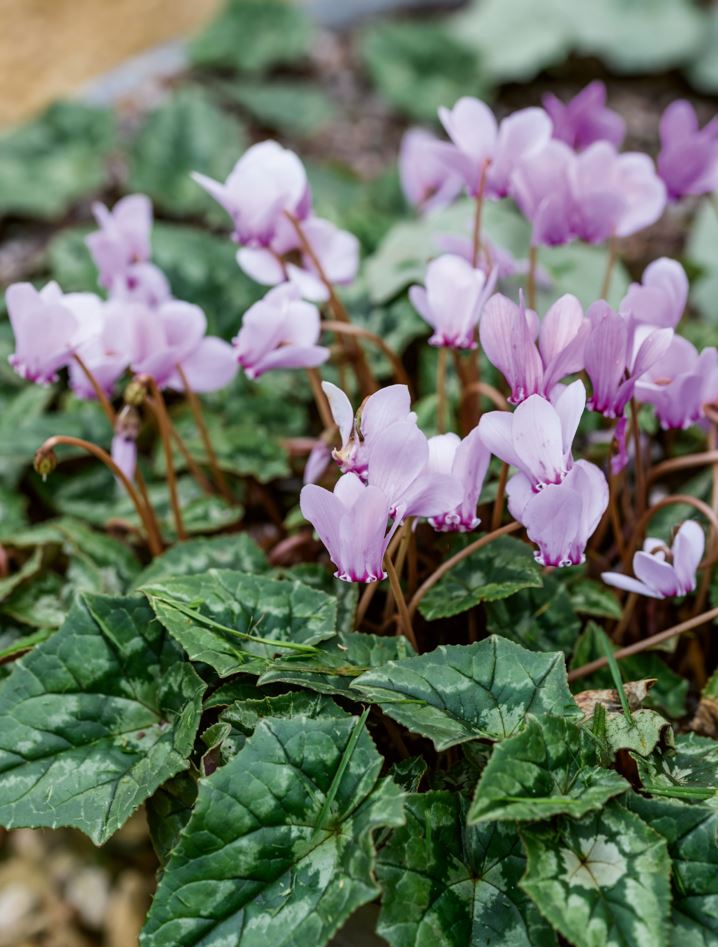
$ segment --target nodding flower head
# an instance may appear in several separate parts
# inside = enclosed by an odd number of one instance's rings
[[[705,406],[718,402],[718,352],[715,347],[708,347],[699,353],[689,341],[677,335],[672,339],[669,347],[664,354],[637,382],[635,390],[636,399],[640,402],[652,404],[662,428],[679,430],[687,428],[703,419],[705,415]]]
[[[504,411],[489,412],[481,418],[479,429],[484,444],[498,457],[506,463],[517,468],[525,477],[533,492],[537,493],[549,486],[561,483],[573,465],[571,452],[572,444],[586,401],[586,391],[581,381],[576,381],[564,389],[553,404],[539,395],[532,395],[520,404],[512,414]]]
[[[696,588],[696,572],[705,548],[705,538],[703,530],[695,521],[689,520],[681,524],[669,549],[660,539],[649,538],[645,541],[643,550],[635,553],[632,564],[635,577],[613,572],[602,572],[604,582],[619,589],[658,599],[687,595]]]
[[[483,442],[477,426],[462,441],[456,434],[450,433],[429,438],[429,469],[433,472],[451,476],[458,482],[462,490],[461,500],[457,505],[445,508],[441,513],[429,517],[429,524],[438,532],[465,532],[472,531],[480,525],[481,520],[476,514],[476,508],[491,457],[491,453]]]
[[[426,271],[425,287],[416,285],[411,287],[409,294],[412,305],[434,330],[429,342],[432,346],[463,349],[476,349],[476,328],[486,302],[493,291],[497,277],[496,269],[487,275],[460,256],[446,254],[430,262]]]
[[[14,353],[9,356],[8,362],[19,375],[29,381],[41,384],[49,384],[56,380],[58,371],[69,363],[80,339],[82,325],[69,296],[65,297],[56,283],[48,283],[40,292],[29,283],[14,283],[6,290],[6,303],[16,345]],[[91,297],[91,294],[72,294],[73,297]]]
[[[300,504],[303,515],[314,527],[336,567],[335,576],[343,581],[369,583],[385,578],[383,561],[387,546],[398,525],[398,520],[388,529],[390,501],[378,487],[364,484],[354,473],[341,476],[332,492],[314,484],[305,485],[301,491]]]
[[[36,472],[42,477],[43,481],[56,469],[57,463],[57,457],[53,449],[48,447],[42,446],[35,453],[33,465]]]
[[[670,200],[677,200],[687,195],[698,195],[711,193],[718,189],[718,118],[712,119],[703,129],[699,128],[696,112],[692,105],[683,99],[671,103],[664,112],[660,122],[660,133],[661,147],[657,161],[658,173],[665,182]]]
[[[412,411],[409,391],[406,385],[388,386],[367,397],[361,405],[356,414],[347,396],[341,389],[329,382],[323,382],[322,386],[341,437],[341,446],[333,451],[333,456],[344,473],[353,472],[366,480],[369,453],[373,440],[386,428],[398,421],[409,421],[416,424],[416,415]]]

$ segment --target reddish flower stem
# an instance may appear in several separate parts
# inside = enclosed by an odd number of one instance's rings
[[[172,452],[171,433],[171,428],[163,397],[152,375],[142,376],[141,379],[151,392],[160,434],[165,455],[167,483],[176,531],[179,540],[184,541],[187,537],[184,527],[178,493]]]
[[[214,482],[221,494],[228,503],[232,504],[236,502],[222,471],[207,428],[199,398],[191,386],[182,367],[178,364],[176,368],[183,385],[187,400],[206,453]]]

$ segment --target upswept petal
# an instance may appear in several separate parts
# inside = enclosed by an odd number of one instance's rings
[[[538,486],[560,482],[565,472],[562,426],[560,416],[555,408],[541,396],[533,395],[516,408],[513,416],[512,439],[515,453],[520,459],[520,468],[530,475]]]

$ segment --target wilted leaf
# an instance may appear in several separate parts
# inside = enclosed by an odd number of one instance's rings
[[[571,698],[567,685],[562,653],[542,654],[530,652],[505,639],[493,636],[483,641],[467,646],[441,646],[427,654],[391,662],[384,667],[365,673],[351,685],[382,706],[383,712],[408,728],[432,739],[438,750],[476,739],[503,740],[523,726],[529,713],[539,716],[550,714],[576,716],[580,713]]]
[[[463,947],[467,945],[492,944],[516,947],[548,947],[557,943],[555,936],[532,903],[517,887],[526,863],[518,835],[513,826],[493,825],[465,826],[466,805],[458,794],[440,791],[408,796],[405,804],[406,824],[395,831],[380,855],[377,871],[384,893],[377,931],[394,947]]]
[[[186,766],[197,729],[204,686],[140,596],[124,598],[84,595],[79,597],[62,628],[18,663],[0,693],[0,824],[7,826],[73,826],[88,834],[97,845],[105,841],[159,785]]]
[[[382,761],[359,718],[312,719],[300,716],[293,719],[264,719],[238,755],[201,784],[197,804],[162,878],[141,939],[143,947],[174,947],[180,942],[213,947],[241,943],[243,947],[266,947],[291,937],[296,943],[323,945],[354,910],[380,893],[373,876],[375,857],[373,834],[377,828],[402,824],[402,796],[390,780],[379,780]]]
[[[666,930],[670,909],[669,879],[670,863],[665,840],[635,815],[614,803],[579,820],[562,819],[557,830],[549,826],[521,829],[528,860],[527,871],[520,884],[550,923],[576,947],[621,947],[637,944],[666,947]]]
[[[602,704],[609,713],[623,713],[623,707],[619,694],[615,689],[598,689],[596,690],[587,690],[574,694],[574,700],[581,710],[585,720],[590,720],[598,704]],[[632,681],[623,684],[623,688],[630,710],[636,710],[640,708],[654,683],[656,679],[647,679],[640,681]]]

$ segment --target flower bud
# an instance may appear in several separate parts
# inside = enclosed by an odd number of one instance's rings
[[[34,469],[42,478],[44,482],[48,475],[54,471],[57,465],[57,458],[53,448],[46,448],[43,446],[36,451],[34,459]]]
[[[147,394],[147,390],[145,384],[137,378],[133,378],[127,385],[124,391],[124,400],[126,405],[130,405],[134,407],[140,407],[144,402]]]

